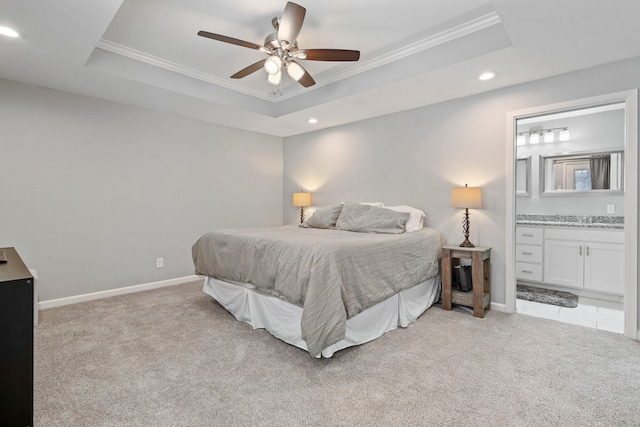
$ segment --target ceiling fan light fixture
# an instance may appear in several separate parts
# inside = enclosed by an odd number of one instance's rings
[[[304,51],[297,51],[292,54],[292,55],[294,58],[304,60],[307,58],[307,53]]]
[[[287,71],[290,77],[296,81],[299,81],[305,74],[305,70],[298,64],[294,62],[291,62],[286,65]]]
[[[265,62],[264,67],[268,74],[273,75],[279,73],[282,66],[282,60],[277,56],[270,56]]]
[[[276,86],[280,84],[282,79],[282,72],[279,71],[275,74],[268,74],[268,82],[273,85]]]

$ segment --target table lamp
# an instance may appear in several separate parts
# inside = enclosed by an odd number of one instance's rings
[[[304,221],[304,208],[312,205],[311,193],[306,193],[301,191],[293,194],[293,206],[300,207],[300,223],[302,224]]]
[[[465,210],[463,221],[463,232],[466,239],[458,246],[463,247],[475,247],[475,245],[468,240],[469,234],[469,208],[481,208],[482,206],[481,189],[477,187],[468,187],[465,183],[465,187],[452,188],[451,199],[451,206],[455,208],[464,208]]]

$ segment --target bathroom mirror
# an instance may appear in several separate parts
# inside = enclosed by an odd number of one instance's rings
[[[543,190],[542,195],[609,195],[623,192],[623,151],[610,151],[606,152],[571,153],[565,154],[541,155],[540,160],[541,179],[540,186]]]
[[[516,196],[531,196],[531,156],[526,156],[528,157],[517,158],[516,165]]]

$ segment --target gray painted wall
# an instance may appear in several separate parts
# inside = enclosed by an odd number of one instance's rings
[[[314,192],[314,205],[323,206],[345,200],[368,201],[382,201],[388,204],[408,204],[424,210],[427,216],[426,224],[441,231],[449,244],[458,244],[462,239],[462,210],[450,208],[450,188],[466,184],[482,187],[484,208],[471,211],[471,241],[477,245],[492,247],[492,302],[505,303],[506,145],[513,138],[506,136],[508,112],[636,88],[640,87],[640,58],[619,62],[425,107],[312,133],[284,138],[284,210],[286,223],[295,223],[297,210],[291,206],[291,194],[301,188]],[[430,88],[415,88],[426,91]]]
[[[39,272],[40,301],[193,275],[190,247],[200,235],[214,228],[282,225],[282,138],[247,132],[101,100],[0,80],[0,247],[15,246],[27,264]],[[164,257],[164,268],[156,269],[157,257]]]

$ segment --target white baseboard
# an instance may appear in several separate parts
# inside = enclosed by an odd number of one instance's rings
[[[131,286],[93,293],[43,301],[38,302],[38,309],[45,309],[83,302],[115,296],[149,290],[191,282],[202,278],[202,276],[194,275],[179,278]]]
[[[506,312],[506,305],[504,304],[492,302],[491,301],[490,306],[491,310],[494,310],[500,312]]]

